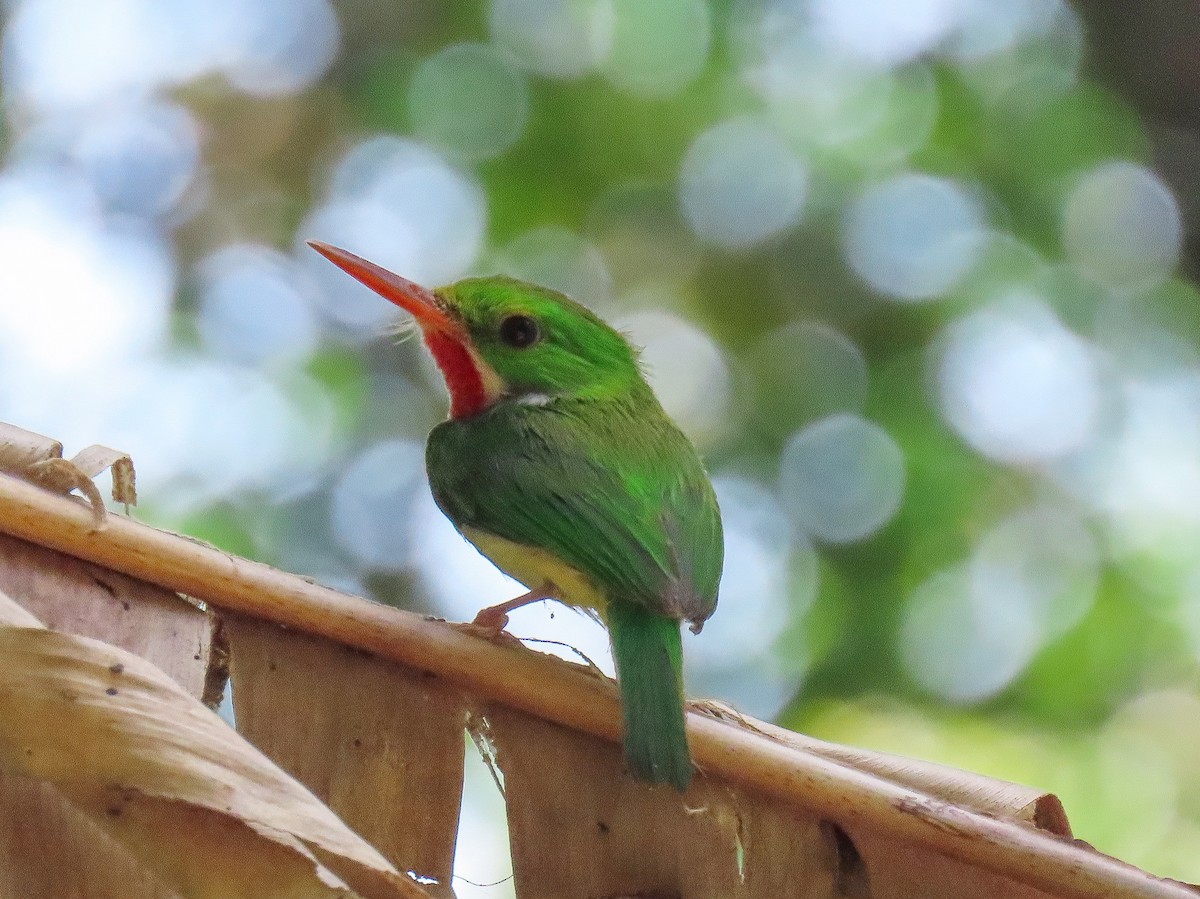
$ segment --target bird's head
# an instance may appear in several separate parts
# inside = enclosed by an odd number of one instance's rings
[[[311,246],[339,267],[387,299],[413,315],[451,393],[451,417],[468,418],[507,398],[538,404],[563,396],[601,398],[638,390],[644,386],[634,350],[621,335],[584,306],[555,291],[506,277],[469,278],[435,290],[426,289],[351,253],[320,242],[310,241]]]

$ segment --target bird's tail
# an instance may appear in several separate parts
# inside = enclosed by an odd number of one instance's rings
[[[611,602],[606,614],[621,693],[625,728],[624,746],[627,763],[634,777],[654,783],[670,783],[682,792],[691,780],[692,768],[685,733],[682,678],[682,650],[679,622],[653,613],[633,602]]]

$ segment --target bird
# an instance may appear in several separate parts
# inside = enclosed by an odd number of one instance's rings
[[[634,779],[687,790],[693,770],[685,728],[681,624],[686,621],[697,634],[716,608],[723,561],[723,531],[716,494],[695,447],[663,409],[644,376],[638,352],[625,337],[582,304],[552,289],[504,276],[470,277],[432,291],[329,243],[308,241],[317,252],[414,318],[451,394],[448,418],[431,429],[426,446],[426,470],[434,501],[462,535],[501,570],[525,586],[529,592],[480,612],[474,624],[502,631],[512,609],[550,598],[597,616],[607,628],[621,696],[625,766]]]

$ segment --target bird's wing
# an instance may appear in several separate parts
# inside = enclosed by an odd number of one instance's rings
[[[475,528],[519,544],[545,549],[585,575],[613,599],[630,599],[660,614],[701,624],[714,610],[723,552],[719,511],[709,480],[689,441],[662,415],[641,415],[626,406],[599,410],[559,403],[544,407],[498,408],[470,420],[445,422],[431,433],[427,456],[431,485],[438,504],[459,528]]]

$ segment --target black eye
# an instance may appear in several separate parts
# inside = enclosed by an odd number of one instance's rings
[[[510,346],[520,349],[526,348],[537,342],[541,336],[541,331],[536,321],[531,317],[517,314],[505,318],[500,324],[499,333],[502,340]]]

